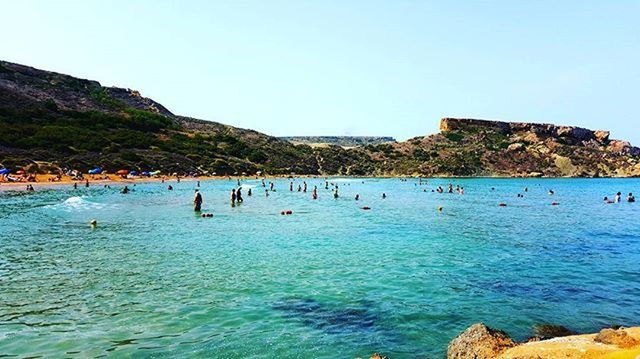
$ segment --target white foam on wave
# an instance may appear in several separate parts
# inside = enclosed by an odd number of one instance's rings
[[[93,202],[89,200],[83,196],[75,196],[67,199],[60,203],[49,206],[51,208],[66,211],[82,211],[87,210],[100,209],[106,207],[106,205],[102,203]]]

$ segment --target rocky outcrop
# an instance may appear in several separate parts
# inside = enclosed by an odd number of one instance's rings
[[[449,343],[447,357],[450,359],[466,359],[470,358],[481,359],[489,359],[494,358],[507,349],[514,346],[515,342],[505,333],[488,327],[482,323],[472,325]]]
[[[573,126],[559,126],[551,124],[524,123],[512,122],[493,121],[474,119],[442,118],[440,124],[440,130],[444,132],[457,131],[484,130],[497,131],[506,135],[521,133],[526,133],[537,137],[529,139],[539,140],[540,137],[556,137],[577,143],[590,140],[595,139],[603,143],[608,140],[609,131],[595,131],[584,128]]]
[[[571,335],[570,331],[565,328],[557,326],[551,326],[545,329],[545,335],[560,335],[555,338],[544,340],[537,338],[524,343],[517,344],[503,332],[488,328],[483,324],[475,324],[453,339],[449,345],[447,359],[467,358],[482,359],[486,358],[507,359],[553,359],[557,358],[576,359],[619,358],[635,358],[640,355],[640,327],[628,328],[604,329],[597,334]]]

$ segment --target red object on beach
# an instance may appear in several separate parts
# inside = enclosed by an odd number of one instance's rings
[[[25,173],[25,171],[23,170],[19,170],[15,173],[20,175]]]
[[[370,210],[371,208],[367,206],[363,206],[362,209],[365,210]]]
[[[130,172],[127,170],[119,170],[115,173],[118,175],[126,175]]]
[[[505,203],[500,203],[499,206],[501,207],[505,207],[508,205]]]

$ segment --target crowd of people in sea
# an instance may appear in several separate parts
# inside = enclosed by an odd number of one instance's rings
[[[230,189],[230,203],[232,207],[240,205],[244,202],[244,192],[249,197],[253,196],[253,188],[243,186],[240,177],[235,179],[236,185]],[[307,193],[310,187],[307,181],[312,180],[312,177],[303,177],[299,178],[289,177],[288,190],[292,192]],[[431,192],[465,195],[465,188],[459,184],[449,183],[445,185],[439,185],[430,189]],[[331,194],[334,199],[340,198],[342,193],[339,182],[331,182],[329,178],[325,178],[318,184]],[[602,201],[606,204],[614,204],[623,202],[634,203],[636,199],[631,191],[624,199],[622,192],[617,192],[613,197],[605,196]],[[196,181],[195,195],[193,200],[194,212],[201,212],[204,200],[200,188],[200,181],[197,176],[190,178]],[[275,181],[270,181],[265,177],[259,179],[256,175],[255,180],[259,180],[259,186],[264,189],[264,196],[268,198],[271,193],[277,192]],[[66,175],[72,175],[74,179],[73,189],[77,190],[81,184],[85,188],[90,187],[90,180],[81,173],[69,171]],[[428,179],[418,178],[414,185],[421,188],[423,193],[430,190],[424,186],[429,184]],[[319,186],[313,185],[310,198],[316,201],[319,197]],[[176,175],[172,177],[162,177],[161,182],[172,180],[179,184],[181,180],[181,176]],[[126,183],[119,191],[123,194],[129,194],[133,189]],[[518,198],[523,198],[529,190],[526,186],[522,192],[515,193]],[[34,192],[36,188],[31,184],[26,184],[26,191]],[[361,200],[361,194],[357,193],[353,197],[356,202]],[[170,191],[174,190],[173,184],[168,184],[166,188]],[[549,189],[547,193],[551,196],[555,195],[554,189]],[[211,217],[212,213],[203,213],[202,217]],[[387,194],[384,192],[379,195],[383,199],[387,198]],[[506,203],[500,202],[499,207],[507,207]],[[408,178],[400,178],[400,182],[407,182]],[[106,188],[112,188],[109,184],[101,183]],[[560,205],[558,201],[553,201],[551,205]],[[496,187],[490,187],[491,191],[496,191]],[[365,206],[361,208],[367,210],[371,207]],[[442,211],[443,207],[439,206],[437,211]],[[227,180],[233,181],[228,175]]]

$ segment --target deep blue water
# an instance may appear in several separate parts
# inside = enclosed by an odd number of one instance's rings
[[[236,181],[206,181],[201,184],[205,211],[215,214],[212,219],[195,216],[191,203],[196,182],[171,183],[176,189],[168,192],[162,183],[137,184],[129,195],[119,194],[121,186],[39,190],[34,193],[0,191],[0,355],[51,357],[82,356],[269,358],[352,358],[380,351],[394,358],[443,358],[449,340],[478,320],[504,330],[517,339],[527,338],[536,323],[558,323],[580,332],[594,331],[611,324],[638,325],[640,316],[640,203],[603,204],[602,198],[617,193],[640,192],[640,179],[431,179],[421,187],[415,179],[328,179],[339,184],[341,197],[335,200],[321,179],[308,179],[309,193],[289,192],[288,180],[276,180],[276,190],[267,198],[258,180],[243,181],[245,203],[232,208],[227,198]],[[430,192],[436,187],[450,182],[465,187],[465,195]],[[319,185],[319,200],[311,200],[312,186]],[[87,224],[94,218],[99,222],[95,230]],[[289,208],[294,214],[283,217],[280,212]],[[245,193],[248,186],[254,186],[252,198]]]

